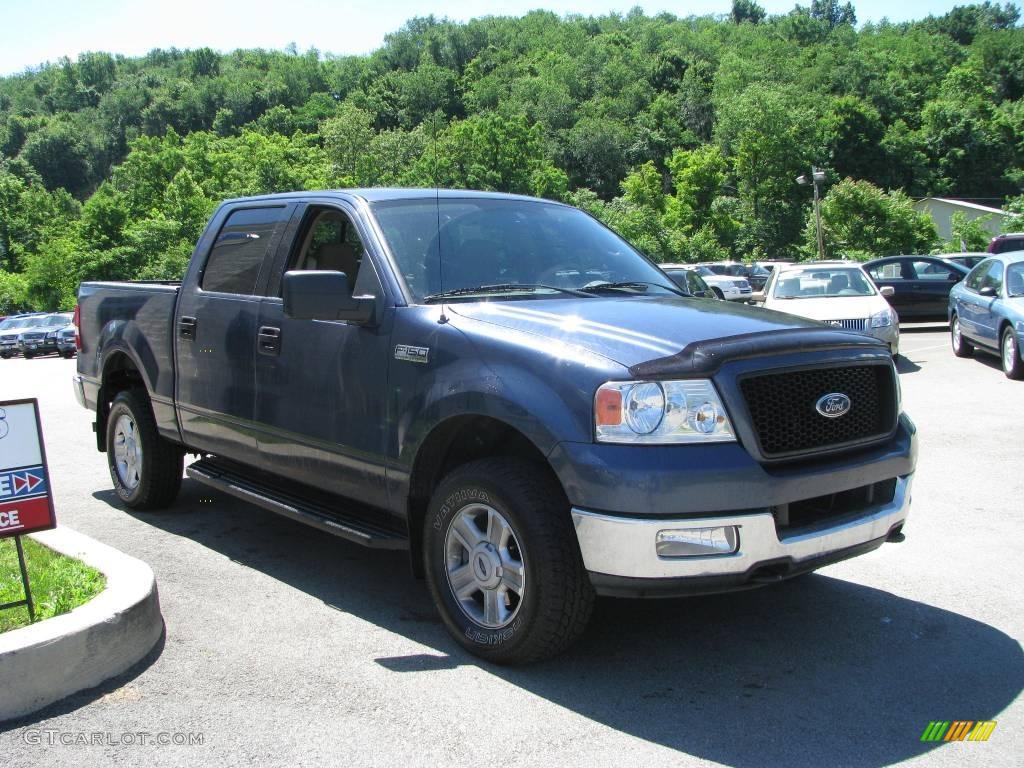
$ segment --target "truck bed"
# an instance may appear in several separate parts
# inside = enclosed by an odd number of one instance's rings
[[[79,373],[97,386],[104,377],[95,349],[117,349],[134,362],[150,392],[157,424],[162,434],[169,438],[180,440],[173,407],[174,385],[173,348],[174,318],[177,295],[182,284],[178,281],[133,281],[129,282],[85,282],[81,284],[78,297],[82,346],[79,358]]]

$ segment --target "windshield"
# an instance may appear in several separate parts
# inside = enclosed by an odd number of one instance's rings
[[[707,267],[701,266],[694,268],[696,272],[703,277],[714,277],[717,273]]]
[[[1024,296],[1024,262],[1018,262],[1007,266],[1006,277],[1006,288],[1008,297],[1015,297]]]
[[[11,318],[0,322],[0,331],[7,330],[12,328],[19,327],[19,325],[22,321],[17,318]]]
[[[40,325],[40,326],[49,328],[52,327],[62,327],[70,323],[70,318],[65,315],[51,315],[44,318]]]
[[[792,270],[780,274],[772,295],[778,299],[795,299],[837,297],[854,297],[875,295],[877,291],[861,269],[842,267],[838,268],[816,267],[803,270]]]
[[[566,206],[524,200],[475,198],[433,198],[373,202],[372,206],[385,239],[408,288],[418,302],[439,298],[517,298],[556,297],[582,290],[597,292],[603,286],[612,294],[678,295],[678,291],[663,273],[618,236],[585,213]]]

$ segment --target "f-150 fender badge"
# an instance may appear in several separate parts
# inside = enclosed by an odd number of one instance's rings
[[[394,357],[397,360],[418,363],[428,363],[429,353],[430,349],[427,347],[421,347],[405,345],[396,345]]]

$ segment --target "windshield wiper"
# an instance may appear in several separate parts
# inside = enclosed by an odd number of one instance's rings
[[[646,292],[649,286],[661,288],[681,296],[689,296],[679,289],[657,283],[638,281],[606,282],[601,281],[588,284],[583,286],[580,290],[591,294],[607,290],[627,292],[634,295]]]
[[[542,284],[523,284],[493,284],[453,289],[428,295],[424,299],[425,303],[441,299],[482,294],[492,294],[522,292],[534,292],[538,290],[547,290],[590,298],[593,294],[578,290]]]

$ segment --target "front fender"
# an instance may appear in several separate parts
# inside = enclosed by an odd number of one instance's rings
[[[567,381],[556,387],[550,381],[519,365],[505,363],[482,365],[479,360],[466,360],[447,366],[425,382],[417,395],[406,402],[397,419],[397,455],[400,466],[411,467],[425,439],[436,426],[450,419],[462,416],[484,416],[502,422],[522,433],[546,457],[558,443],[566,440],[586,442],[592,438],[591,393],[584,393]]]

